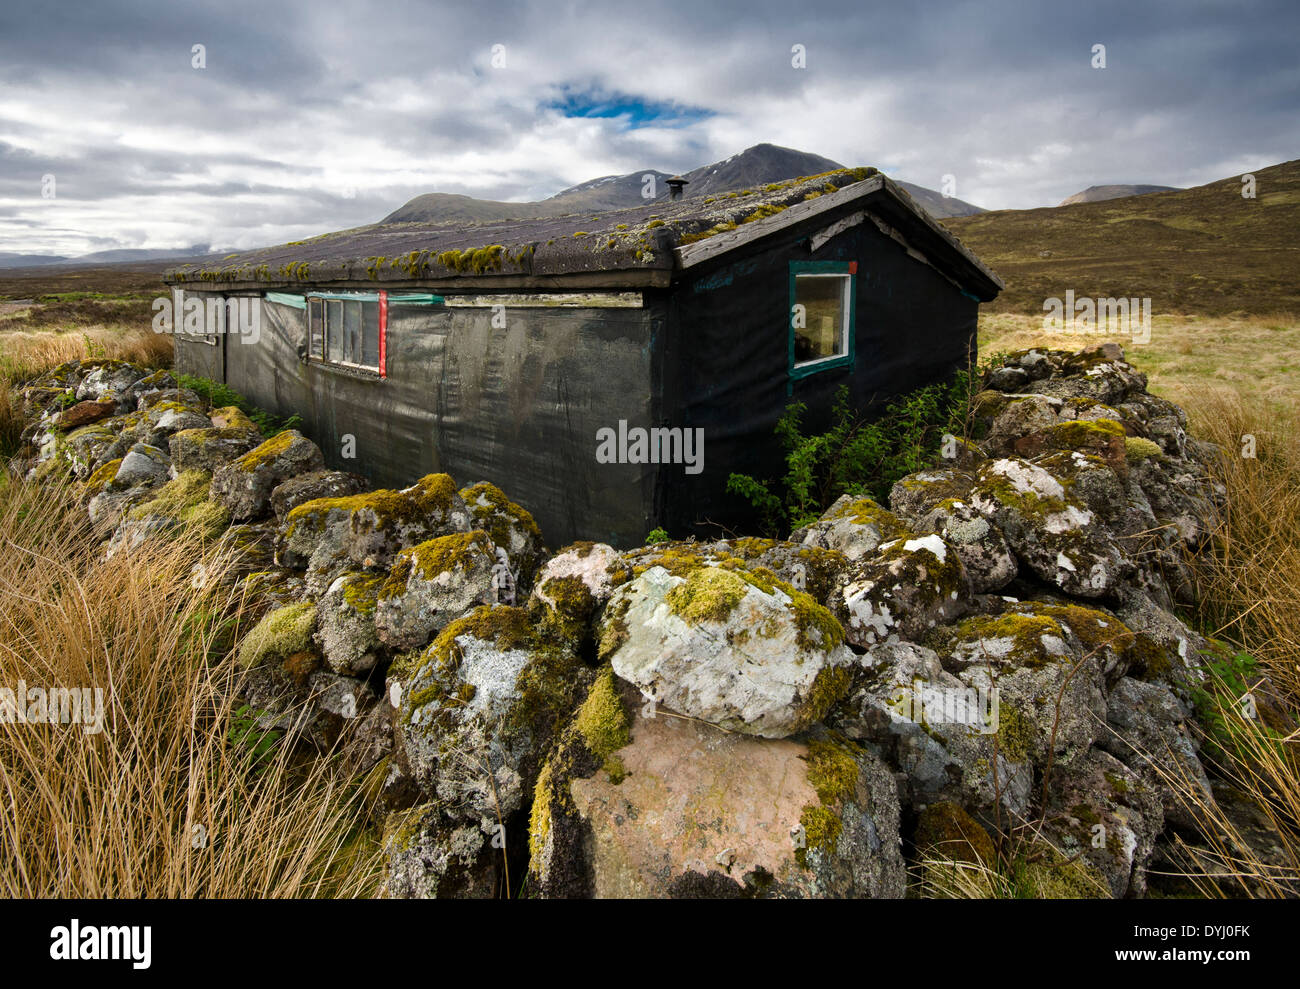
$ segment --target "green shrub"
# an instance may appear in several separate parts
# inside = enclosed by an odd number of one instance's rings
[[[177,374],[177,380],[180,387],[189,389],[197,394],[212,408],[235,407],[250,418],[266,438],[270,438],[286,430],[301,427],[303,419],[297,414],[281,419],[257,407],[241,394],[223,383],[188,374]]]
[[[760,480],[744,474],[731,473],[727,487],[730,492],[746,499],[758,511],[765,533],[778,537],[819,517],[842,494],[869,495],[884,504],[893,484],[901,477],[933,465],[946,434],[965,436],[972,383],[979,378],[963,370],[951,382],[928,385],[892,401],[881,413],[869,419],[849,406],[848,387],[843,385],[836,395],[829,432],[805,437],[802,431],[802,418],[807,409],[803,402],[790,403],[774,429],[784,451],[787,471],[781,480]]]

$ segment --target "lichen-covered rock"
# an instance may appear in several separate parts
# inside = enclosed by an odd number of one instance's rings
[[[970,594],[970,584],[960,557],[938,534],[916,535],[905,531],[889,541],[880,544],[875,555],[860,561],[850,575],[841,592],[845,619],[844,629],[848,642],[866,648],[894,634],[916,639],[938,624],[945,624],[966,610]]]
[[[164,392],[178,390],[177,382],[171,372],[165,369],[158,369],[141,377],[122,391],[120,396],[123,403],[127,408],[146,407],[149,401]]]
[[[131,394],[135,396],[133,404],[137,411],[143,411],[161,403],[176,403],[183,407],[202,412],[205,407],[203,399],[191,389],[174,387],[155,389],[142,387],[149,378],[148,376],[127,391],[128,401]]]
[[[283,523],[289,512],[299,505],[315,499],[328,498],[344,498],[365,491],[368,486],[365,478],[353,473],[330,470],[317,470],[307,472],[290,478],[277,485],[271,492],[271,506],[278,522]]]
[[[101,362],[87,373],[76,388],[76,396],[78,400],[98,400],[107,396],[116,397],[125,395],[130,387],[146,375],[145,369],[124,361],[111,360]]]
[[[1166,685],[1123,677],[1110,692],[1108,698],[1108,725],[1112,731],[1100,735],[1098,745],[1134,770],[1160,799],[1165,821],[1192,833],[1203,824],[1206,806],[1213,806],[1214,800],[1210,782],[1197,754],[1197,746],[1185,723],[1191,714]]]
[[[83,480],[89,477],[98,466],[110,459],[114,459],[111,455],[118,436],[103,424],[95,424],[79,428],[68,434],[63,444],[52,443],[46,450],[42,450],[41,458],[59,457],[70,466],[73,476]]]
[[[1018,565],[1016,559],[1000,530],[990,521],[965,502],[955,499],[949,499],[942,502],[921,518],[917,527],[918,531],[938,533],[960,560],[974,593],[988,593],[1000,590],[1018,575]]]
[[[225,507],[235,520],[244,521],[264,516],[270,513],[272,491],[281,483],[294,476],[320,469],[325,462],[318,446],[295,430],[285,430],[215,471],[213,475],[211,494],[213,500]]]
[[[396,698],[393,764],[396,771],[409,776],[424,799],[438,799],[443,814],[457,820],[500,824],[525,807],[548,749],[591,682],[591,674],[571,652],[550,642],[530,624],[526,610],[510,606],[482,607],[448,626],[426,650],[403,657],[388,673],[389,700]],[[522,841],[522,835],[506,835],[507,842]]]
[[[996,694],[976,688],[945,669],[933,649],[897,639],[871,648],[865,669],[856,673],[851,691],[829,711],[825,723],[853,739],[872,745],[899,773],[901,797],[905,806],[921,806],[951,800],[993,821],[1000,812],[1018,819],[1029,812],[1033,795],[1034,770],[1030,752],[1021,737],[1022,725],[1014,719],[1005,726],[1000,720]]]
[[[906,523],[915,526],[937,507],[952,501],[963,501],[968,498],[976,483],[974,475],[968,471],[956,468],[944,468],[918,472],[904,477],[893,485],[890,495],[890,504],[894,513]]]
[[[793,734],[818,721],[847,687],[853,654],[844,643],[844,629],[827,609],[767,571],[703,565],[680,576],[656,565],[614,593],[601,621],[602,656],[610,660],[616,673],[666,708],[738,732],[777,738]]]
[[[135,443],[130,447],[109,486],[111,490],[120,491],[136,487],[150,487],[160,485],[168,480],[171,463],[166,454],[161,449],[141,443]]]
[[[381,647],[375,624],[378,595],[384,578],[374,574],[348,573],[336,579],[319,602],[315,640],[327,664],[334,673],[352,676],[362,674],[375,667]]]
[[[977,511],[994,522],[1007,539],[1018,559],[1038,576],[1070,594],[1095,599],[1110,593],[1129,570],[1110,532],[1095,524],[1096,516],[1072,498],[1060,481],[1040,467],[1016,457],[996,460],[981,467],[968,503]]]
[[[641,704],[634,691],[605,671],[537,780],[530,821],[530,888],[547,897],[687,898],[902,897],[905,887],[896,785],[891,771],[870,752],[841,737],[819,731],[804,739],[763,739],[673,717]]]
[[[1104,880],[1112,897],[1141,896],[1146,890],[1145,868],[1154,848],[1155,840],[1164,827],[1159,799],[1137,773],[1107,753],[1094,748],[1069,765],[1054,766],[1049,782],[1048,812],[1044,820],[1043,835],[1068,858],[1079,856]]]
[[[490,841],[497,833],[491,826],[486,831],[479,824],[447,819],[435,801],[391,813],[385,823],[384,852],[385,873],[380,896],[391,899],[484,899],[497,897],[503,893],[504,859],[502,852],[490,847]]]
[[[832,601],[852,570],[850,560],[839,551],[801,542],[754,538],[738,538],[697,545],[696,553],[719,560],[740,560],[749,568],[766,568],[797,589],[805,591],[816,600],[833,608]],[[655,558],[652,553],[647,559]]]
[[[957,675],[966,686],[998,699],[998,736],[1013,761],[1031,760],[1040,769],[1050,761],[1062,766],[1085,753],[1105,728],[1107,665],[1122,673],[1122,659],[1110,659],[1110,651],[1125,644],[1126,629],[1115,620],[1117,643],[1107,643],[1104,625],[1098,632],[1099,646],[1090,650],[1074,627],[1089,628],[1085,617],[1078,617],[1072,626],[1064,610],[1057,612],[1046,606],[1024,603],[1000,615],[975,615],[947,628],[936,629],[929,638],[945,669]]]
[[[541,532],[533,517],[526,509],[511,501],[502,490],[490,482],[482,481],[461,489],[459,493],[472,517],[473,527],[487,533],[495,546],[505,552],[520,601],[531,589],[534,576],[545,555]]]
[[[793,533],[790,541],[837,551],[850,561],[859,560],[874,552],[881,543],[901,536],[905,527],[895,515],[869,498],[843,495],[817,521]]]
[[[426,644],[435,633],[476,605],[497,603],[493,598],[493,568],[496,562],[495,547],[485,531],[475,530],[435,538],[401,551],[379,591],[374,625],[381,641],[394,648],[407,649]]]
[[[221,428],[216,427],[182,430],[169,437],[168,444],[172,460],[178,470],[197,469],[212,472],[252,450],[263,442],[263,437],[256,429],[239,426]]]

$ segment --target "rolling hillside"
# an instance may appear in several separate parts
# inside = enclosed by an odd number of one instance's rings
[[[1094,185],[1065,199],[1057,205],[1064,206],[1090,202],[1095,202],[1168,191],[1181,191],[1176,187],[1156,185],[1112,184],[1110,185]]]
[[[1300,314],[1300,159],[1255,171],[1257,198],[1244,199],[1240,175],[1190,189],[1059,207],[988,212],[942,221],[1007,283],[1007,290],[985,309],[997,312],[1043,313],[1043,300],[1073,289],[1077,297],[1150,297],[1155,313],[1250,314]]]

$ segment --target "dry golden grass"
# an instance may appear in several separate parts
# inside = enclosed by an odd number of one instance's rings
[[[231,736],[231,712],[241,675],[223,637],[239,605],[220,589],[221,560],[208,570],[207,590],[192,586],[190,569],[200,550],[198,534],[184,534],[174,542],[157,541],[108,561],[95,549],[84,513],[68,492],[11,481],[0,488],[0,687],[100,687],[104,693],[104,731],[88,734],[78,725],[0,723],[0,894],[12,897],[269,897],[372,895],[378,879],[378,848],[368,824],[370,789],[345,778],[335,758],[299,759],[284,739],[256,759],[248,740]]]
[[[1293,317],[1158,315],[1153,316],[1150,343],[1135,343],[1121,334],[1045,334],[1042,316],[987,312],[980,317],[979,346],[980,356],[1037,346],[1074,351],[1106,340],[1121,343],[1129,360],[1149,376],[1149,390],[1179,404],[1192,406],[1207,387],[1234,391],[1242,396],[1261,399],[1274,406],[1290,406],[1300,394],[1300,321]]]

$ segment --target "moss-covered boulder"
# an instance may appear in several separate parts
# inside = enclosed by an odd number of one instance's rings
[[[459,493],[472,517],[473,527],[487,533],[495,546],[505,552],[520,604],[531,589],[536,571],[545,557],[541,531],[533,517],[526,509],[511,501],[501,489],[490,482],[482,481],[461,489]]]
[[[837,551],[850,561],[856,561],[874,552],[882,542],[898,537],[905,528],[900,519],[868,497],[855,497],[844,494],[817,521],[792,533],[790,541]]]
[[[926,806],[919,816],[914,838],[914,847],[918,858],[962,862],[994,868],[998,865],[996,849],[988,831],[959,804],[951,801],[942,801]]]
[[[289,512],[299,505],[315,499],[328,498],[345,498],[365,491],[368,486],[366,479],[357,474],[332,470],[316,470],[294,476],[277,485],[271,492],[271,507],[278,522],[283,523]]]
[[[217,470],[213,474],[211,493],[213,500],[225,507],[237,521],[245,521],[270,515],[271,493],[278,485],[292,477],[321,469],[325,463],[318,445],[295,430],[285,430]]]
[[[470,531],[471,518],[450,476],[431,473],[404,490],[383,489],[341,497],[320,498],[300,504],[288,512],[281,526],[280,562],[286,566],[307,568],[308,586],[321,592],[344,570],[361,568],[377,572],[387,570],[402,550],[439,536]]]
[[[458,820],[507,822],[525,808],[548,750],[591,682],[591,674],[571,652],[540,637],[523,608],[483,606],[448,626],[428,648],[398,660],[388,674],[390,700],[396,699],[393,770],[408,776],[424,799],[438,799],[443,814]],[[507,836],[506,841],[523,841],[523,833]]]
[[[529,823],[530,863],[529,889],[544,897],[689,898],[902,897],[905,883],[898,828],[899,810],[894,776],[870,751],[822,730],[803,738],[769,739],[724,731],[698,721],[666,716],[607,670],[599,678],[537,780]]]
[[[302,602],[269,612],[245,636],[241,642],[238,655],[239,663],[246,668],[270,662],[282,662],[297,654],[314,651],[313,635],[316,625],[317,608],[313,602]]]
[[[881,545],[873,555],[858,562],[840,592],[845,619],[844,630],[849,643],[868,648],[893,634],[915,639],[937,625],[947,623],[967,609],[971,594],[970,582],[959,554],[938,534],[918,535],[904,531]]]
[[[991,461],[980,468],[975,489],[971,493],[967,503],[998,526],[1020,561],[1042,579],[1076,597],[1097,598],[1111,593],[1133,567],[1122,555],[1111,533],[1097,522],[1095,514],[1072,497],[1061,481],[1039,466],[1015,457]]]
[[[166,530],[189,526],[207,539],[217,538],[231,523],[230,515],[224,508],[208,499],[210,474],[195,470],[184,472],[151,492],[147,498],[132,506],[128,512],[125,524],[139,523],[143,526]]]
[[[427,644],[434,634],[475,606],[494,603],[493,568],[496,562],[495,547],[485,531],[474,531],[437,537],[401,551],[378,591],[374,624],[380,641],[393,648],[408,649]]]
[[[813,725],[847,688],[853,654],[844,643],[843,627],[826,608],[767,570],[701,564],[676,574],[657,564],[616,591],[606,608],[599,627],[602,653],[617,674],[667,709],[742,733],[783,738]]]
[[[237,426],[219,428],[209,427],[177,431],[167,439],[171,457],[178,470],[197,469],[212,472],[252,450],[263,442],[262,434],[256,428]]]

